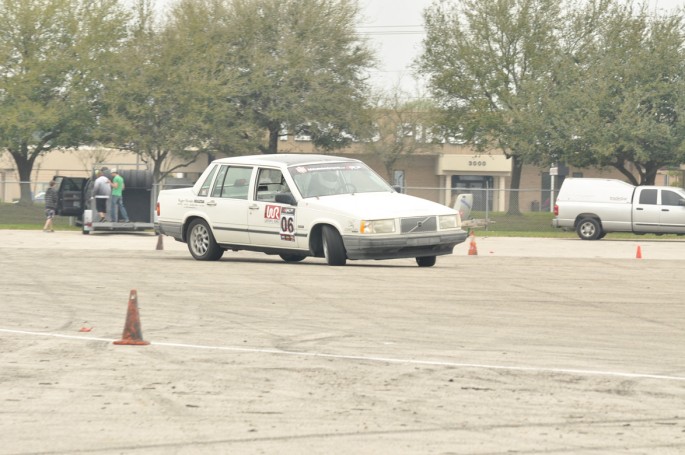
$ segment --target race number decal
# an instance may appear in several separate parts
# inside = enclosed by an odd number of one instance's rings
[[[291,207],[285,208],[285,207],[280,210],[280,234],[281,240],[290,241],[295,241],[295,209]]]

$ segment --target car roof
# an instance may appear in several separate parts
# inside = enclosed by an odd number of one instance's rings
[[[217,159],[213,163],[223,164],[267,165],[280,166],[306,165],[319,163],[336,162],[359,162],[359,160],[351,158],[330,155],[312,154],[264,154],[258,155],[239,156]]]

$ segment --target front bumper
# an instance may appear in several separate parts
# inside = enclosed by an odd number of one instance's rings
[[[349,259],[381,259],[410,258],[451,254],[456,245],[465,241],[468,234],[462,230],[455,231],[423,233],[419,235],[404,235],[384,236],[362,235],[343,235],[343,242]]]

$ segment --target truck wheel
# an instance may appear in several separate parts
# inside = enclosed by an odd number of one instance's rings
[[[425,256],[423,257],[417,257],[415,258],[417,263],[419,267],[431,267],[435,265],[436,261],[436,256]]]
[[[602,232],[601,227],[598,219],[592,218],[584,218],[579,221],[577,225],[576,231],[579,237],[584,240],[595,240],[600,238]]]
[[[216,242],[210,229],[205,221],[200,219],[196,219],[190,224],[187,242],[188,248],[191,254],[196,260],[209,261],[215,261],[222,257],[224,250],[220,248]]]
[[[323,226],[322,230],[324,255],[328,264],[332,266],[344,266],[346,263],[346,254],[341,236],[333,226]]]

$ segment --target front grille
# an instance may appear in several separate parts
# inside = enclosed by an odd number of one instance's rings
[[[405,218],[401,219],[401,231],[404,235],[404,233],[412,233],[433,232],[437,231],[437,218],[434,216],[429,216],[427,217],[419,217]]]

